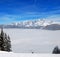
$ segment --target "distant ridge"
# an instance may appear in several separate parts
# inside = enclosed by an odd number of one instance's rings
[[[3,28],[1,27],[6,28],[14,28],[27,29],[39,29],[52,30],[60,30],[60,22],[49,21],[45,20],[39,20],[41,19],[37,20],[32,20],[34,21],[31,20],[19,22],[17,22],[9,24],[0,24],[0,28]]]

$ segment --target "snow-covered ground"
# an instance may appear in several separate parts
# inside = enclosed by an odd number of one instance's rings
[[[47,30],[33,29],[4,29],[4,33],[5,31],[8,35],[9,33],[10,39],[11,37],[12,48],[13,52],[18,53],[20,52],[23,53],[21,52],[25,53],[23,52],[27,53],[31,52],[40,53],[52,53],[53,50],[56,45],[60,46],[60,30],[55,31]],[[38,55],[33,55],[36,56]],[[24,56],[23,54],[22,56]],[[45,57],[46,57],[46,56],[45,55]]]
[[[41,54],[37,53],[39,54],[33,53],[35,54],[27,53],[12,53],[1,51],[0,52],[0,57],[60,57],[60,55],[58,54]]]

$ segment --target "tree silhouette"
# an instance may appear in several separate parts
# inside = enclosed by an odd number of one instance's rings
[[[3,29],[1,29],[0,40],[0,50],[4,51],[4,45],[3,47],[4,43],[4,34]]]
[[[58,46],[56,46],[53,51],[52,53],[55,54],[60,54],[60,48],[59,50]]]
[[[6,51],[10,52],[11,50],[11,43],[10,38],[11,37],[7,36],[7,34],[3,32],[3,29],[1,29],[0,38],[0,50],[2,51]]]

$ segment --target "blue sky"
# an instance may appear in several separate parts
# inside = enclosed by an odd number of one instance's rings
[[[60,20],[60,0],[0,0],[0,22],[1,24],[6,23],[8,23],[16,21],[30,20],[39,19],[40,18],[41,19],[45,18],[45,19],[49,18],[47,19],[52,19],[56,20],[54,19]],[[51,16],[52,16],[52,17],[51,18]]]

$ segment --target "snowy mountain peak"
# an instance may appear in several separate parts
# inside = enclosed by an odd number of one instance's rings
[[[47,29],[45,28],[51,29],[49,28],[53,29],[51,28],[57,29],[55,28],[60,29],[60,22],[55,22],[51,20],[43,20],[37,19],[39,20],[29,20],[18,22],[10,23],[12,24],[0,25],[1,28],[3,26],[5,28],[17,28],[30,29]]]
[[[32,20],[24,21],[15,23],[11,23],[14,25],[18,25],[29,26],[44,26],[49,25],[53,23],[53,21],[48,21],[37,19],[39,20]]]

